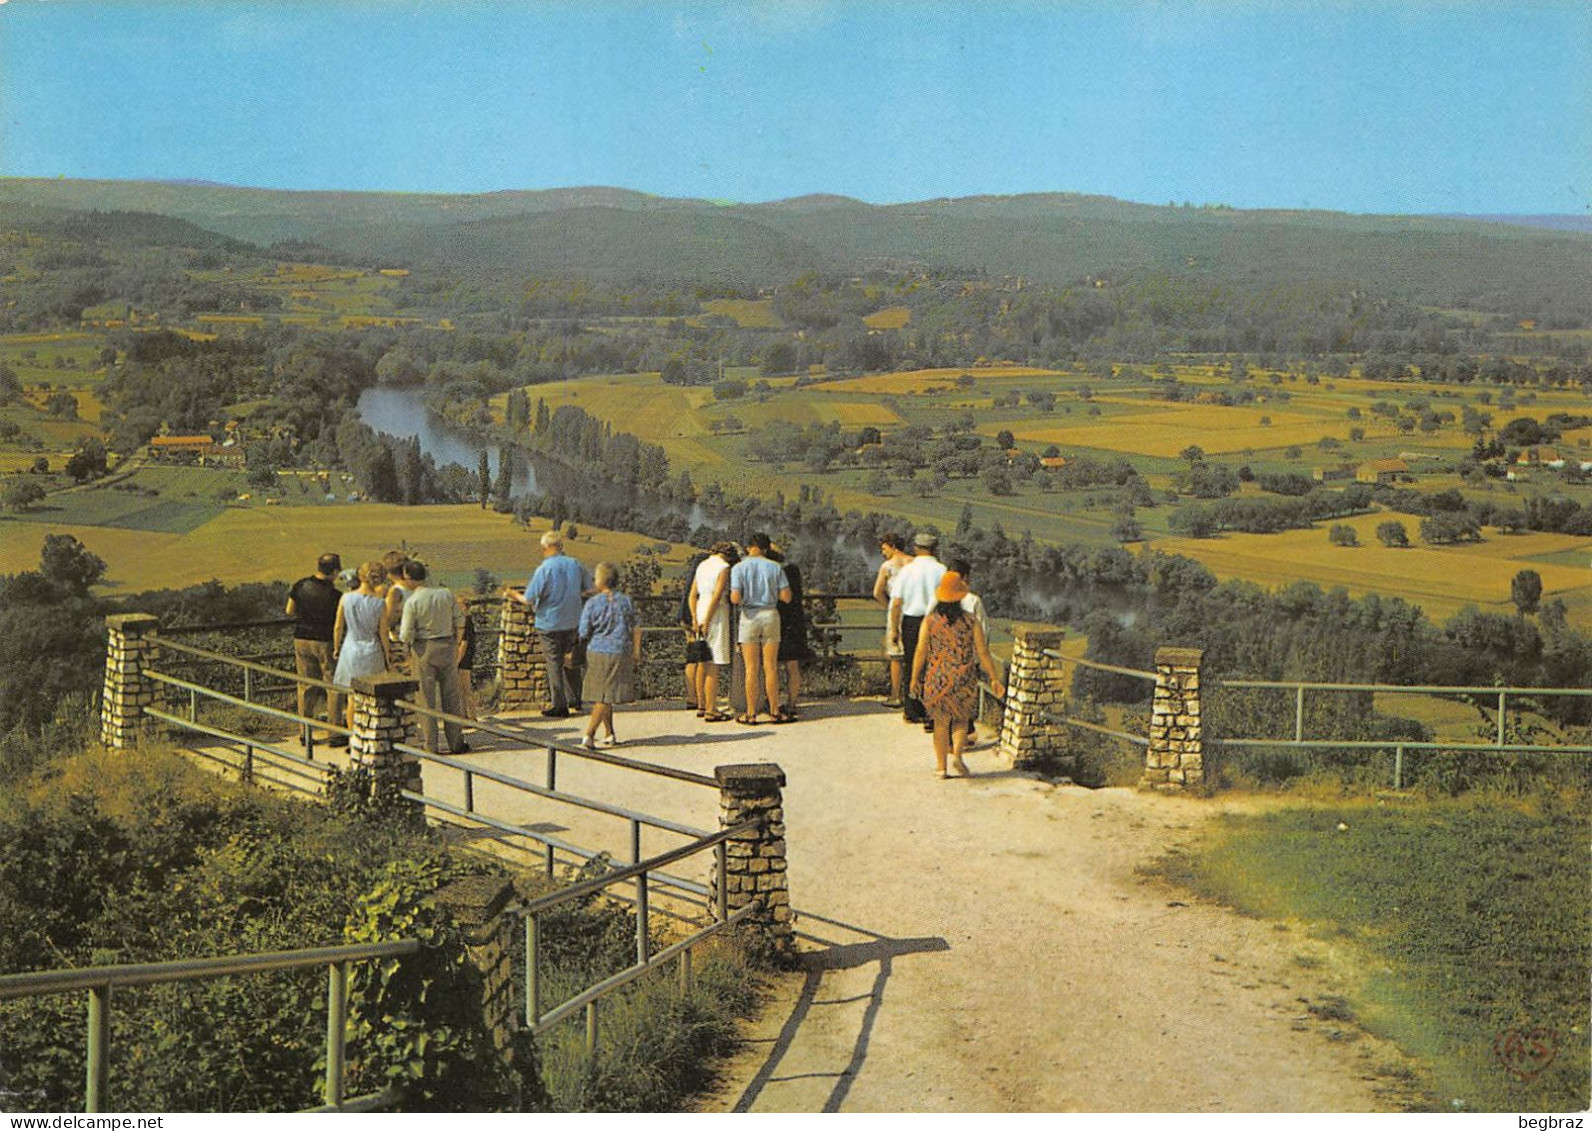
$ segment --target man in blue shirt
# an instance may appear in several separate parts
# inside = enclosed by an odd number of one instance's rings
[[[767,533],[756,532],[747,541],[747,554],[730,571],[730,600],[740,611],[739,639],[745,670],[746,711],[737,721],[749,725],[756,723],[760,696],[759,673],[766,685],[770,720],[775,723],[789,722],[794,718],[781,710],[779,702],[778,663],[780,629],[777,602],[791,600],[791,590],[783,567],[765,556],[772,543]]]
[[[550,530],[540,537],[543,559],[525,588],[523,600],[534,609],[551,699],[551,706],[541,712],[545,717],[562,718],[581,707],[582,673],[576,648],[583,595],[592,585],[581,563],[563,553],[563,536],[556,530]]]

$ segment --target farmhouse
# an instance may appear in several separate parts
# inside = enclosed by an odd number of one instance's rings
[[[1365,462],[1358,467],[1355,473],[1356,482],[1372,484],[1388,484],[1409,479],[1408,463],[1400,459],[1379,459]]]
[[[1332,467],[1318,467],[1313,469],[1312,476],[1316,482],[1326,482],[1351,479],[1355,474],[1355,469],[1353,465],[1348,463],[1341,463]]]
[[[175,435],[157,436],[151,439],[146,450],[147,457],[156,462],[180,464],[218,464],[241,465],[243,457],[241,447],[232,440],[225,444],[218,443],[207,434],[194,435]]]
[[[1515,462],[1522,466],[1541,466],[1557,469],[1564,467],[1566,461],[1555,447],[1528,447],[1520,453]]]

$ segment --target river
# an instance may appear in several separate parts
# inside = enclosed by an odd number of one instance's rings
[[[420,387],[377,386],[365,389],[355,407],[361,420],[377,431],[404,438],[417,437],[422,451],[433,459],[439,467],[454,462],[473,474],[477,470],[480,453],[486,449],[494,478],[498,472],[499,454],[495,447],[484,443],[466,431],[444,420],[424,405]],[[539,491],[536,471],[529,458],[522,456],[513,460],[511,493],[515,496]]]

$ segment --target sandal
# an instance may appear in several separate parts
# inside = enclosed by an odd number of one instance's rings
[[[716,723],[730,721],[732,716],[726,713],[716,712],[711,712],[702,716],[702,721],[706,723]]]
[[[735,717],[734,721],[743,726],[753,726],[758,725],[757,719],[747,715],[741,715]]]
[[[795,714],[788,712],[782,712],[771,717],[770,722],[777,725],[791,723],[796,721]]]

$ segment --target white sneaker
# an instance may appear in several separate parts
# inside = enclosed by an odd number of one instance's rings
[[[622,744],[615,734],[599,739],[601,745],[608,747],[615,747]]]
[[[595,747],[593,736],[588,734],[582,737],[579,744],[582,749],[594,749]]]

